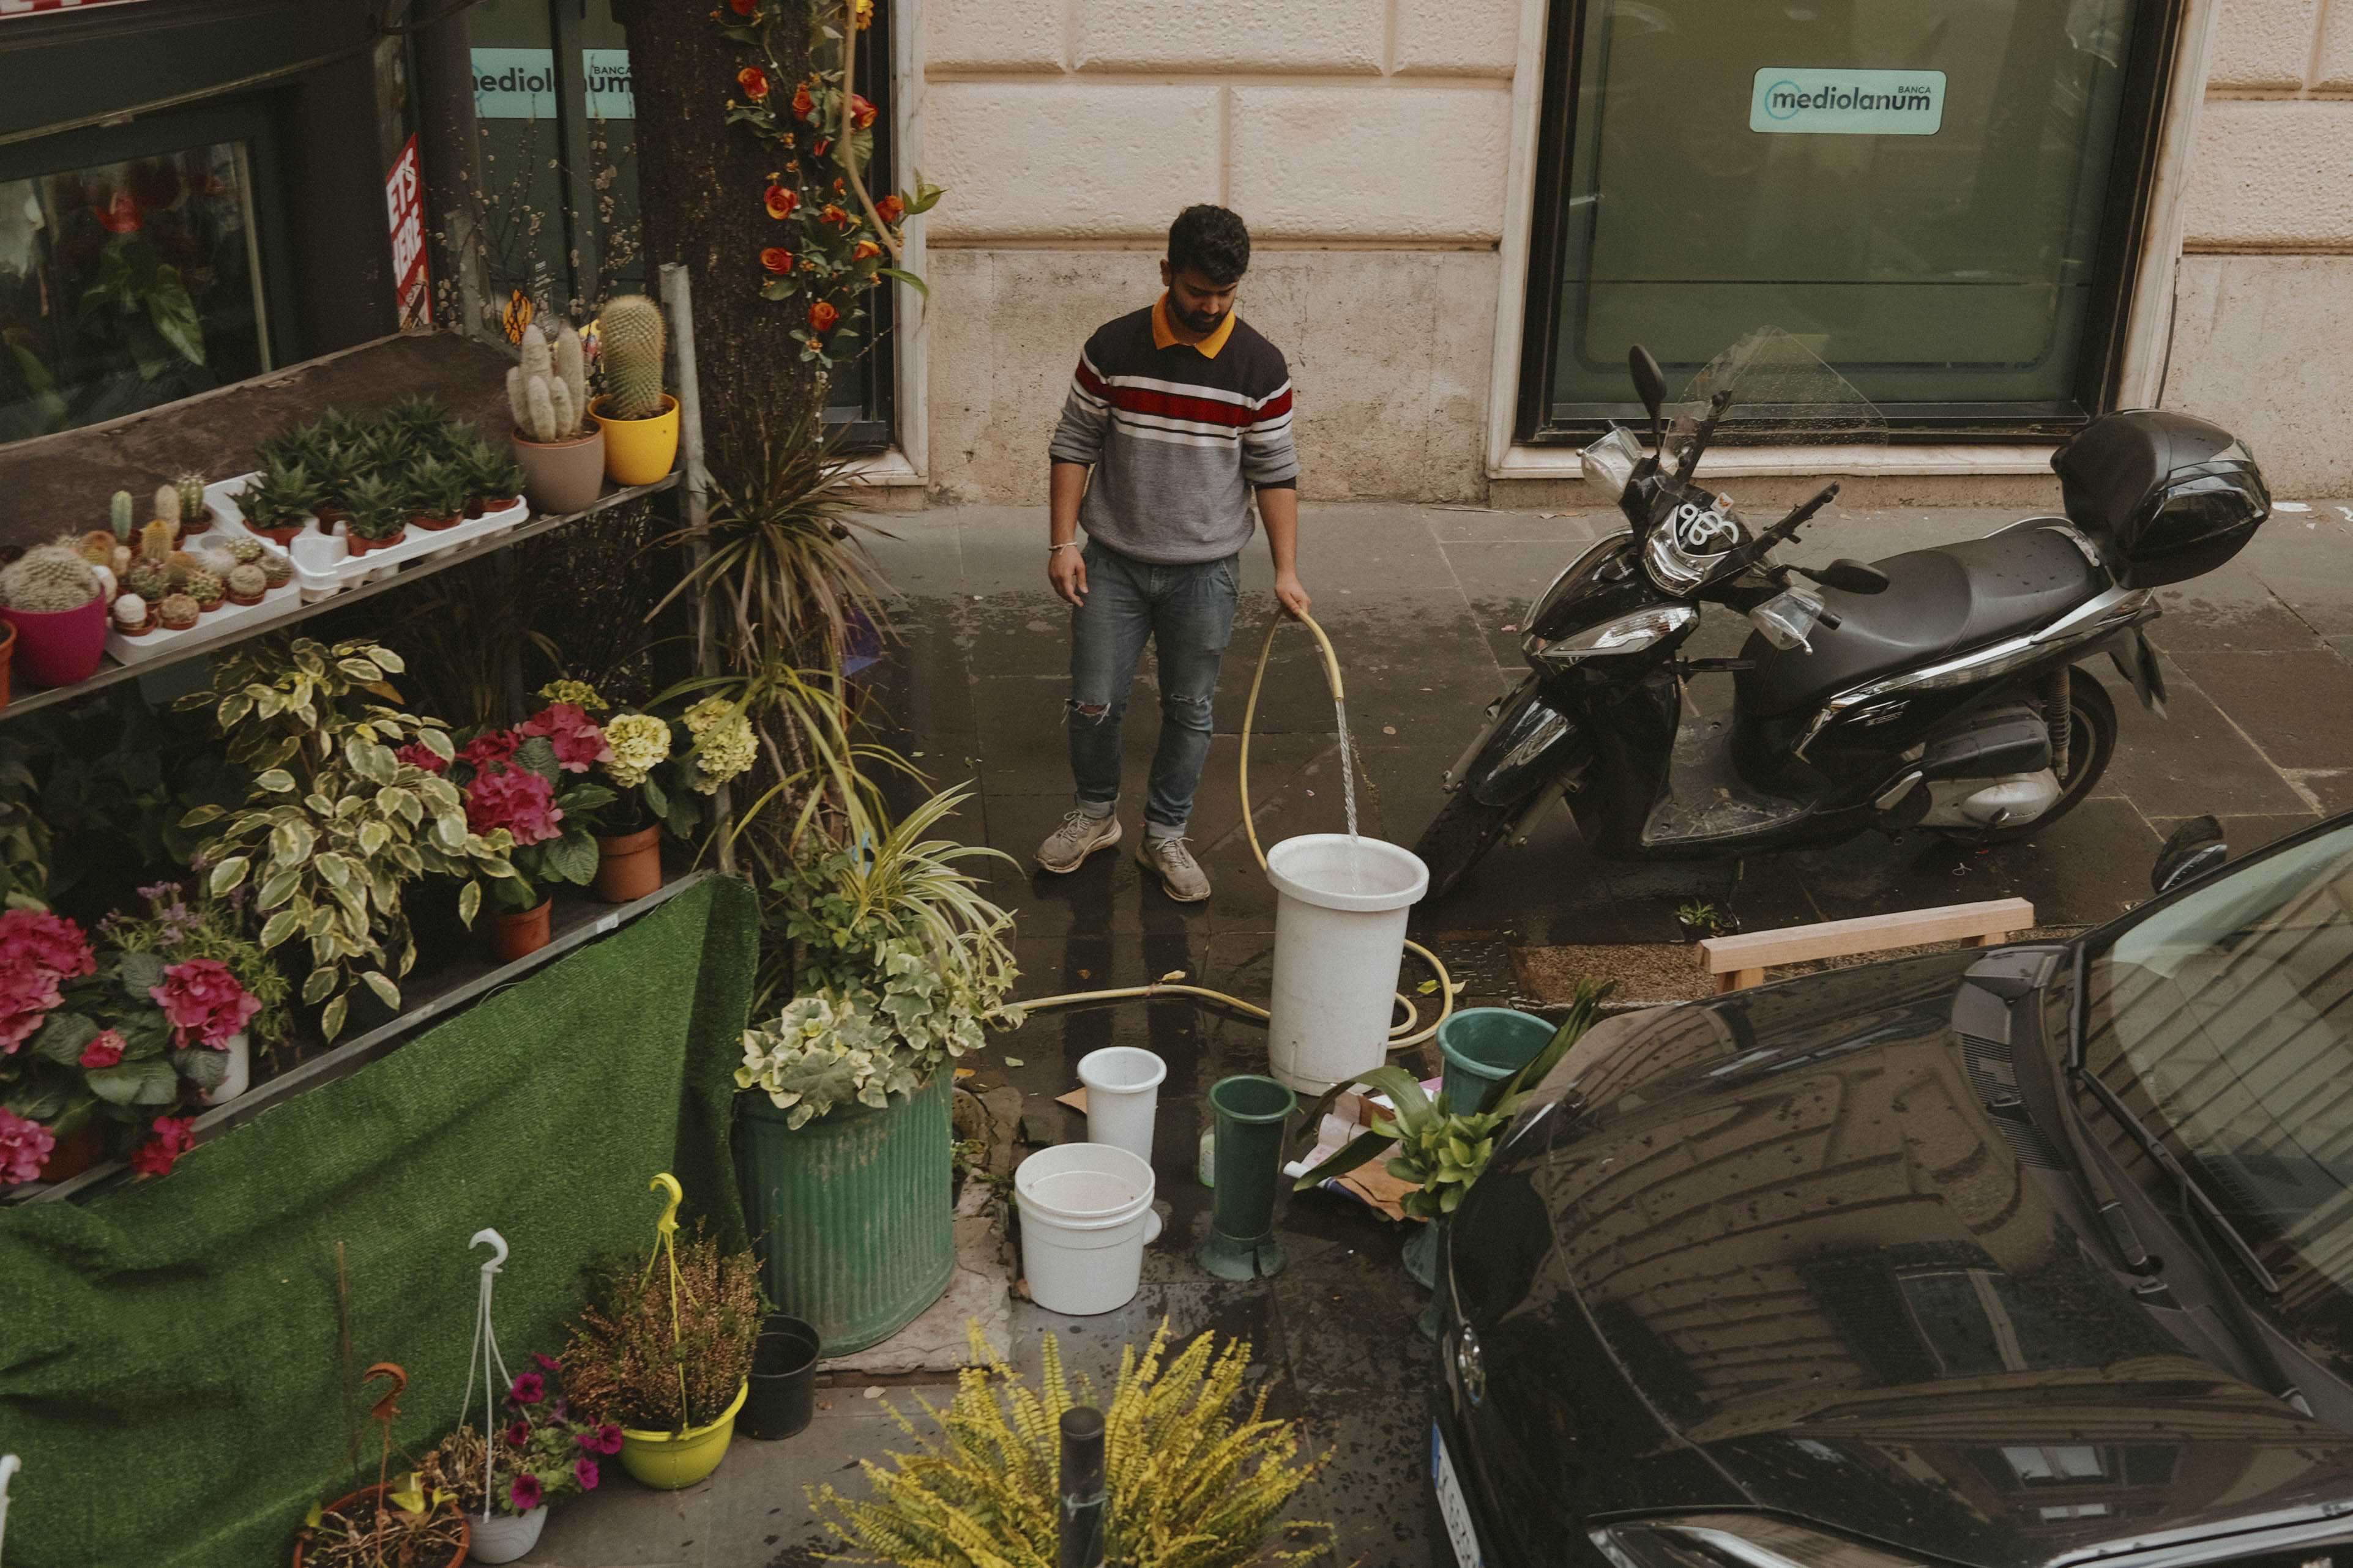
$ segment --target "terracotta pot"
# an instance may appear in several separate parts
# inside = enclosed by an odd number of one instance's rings
[[[613,836],[597,835],[599,862],[594,886],[597,898],[609,903],[628,903],[654,893],[661,886],[662,873],[659,845],[660,828],[657,823],[633,833]]]
[[[500,963],[512,962],[544,947],[550,940],[551,900],[543,899],[534,909],[518,913],[493,911],[490,942],[494,955]]]
[[[480,519],[485,512],[485,503],[481,498],[473,498],[467,501],[463,510],[463,516],[469,521]]]
[[[455,1552],[441,1568],[459,1568],[466,1561],[471,1543],[470,1524],[466,1515],[461,1512],[455,1514],[459,1526],[459,1537]],[[343,1512],[354,1504],[385,1489],[378,1486],[371,1486],[337,1500],[327,1507],[326,1512]],[[293,1568],[305,1568],[304,1543],[298,1539],[292,1559]]]
[[[15,626],[0,619],[0,708],[5,707],[10,692],[10,675],[16,637]]]
[[[102,658],[110,615],[104,595],[95,595],[88,603],[75,609],[51,612],[22,611],[0,605],[0,617],[16,628],[16,669],[32,682],[46,686],[69,686],[93,675]]]
[[[306,518],[288,525],[268,528],[254,528],[248,524],[249,531],[282,548],[286,547],[303,533],[310,519]]]
[[[332,532],[335,524],[348,520],[348,514],[343,509],[329,504],[322,504],[314,509],[313,515],[322,532]]]
[[[349,555],[355,558],[371,552],[388,549],[405,542],[406,531],[405,526],[393,534],[380,540],[369,540],[347,530],[345,537]]]
[[[207,508],[192,518],[183,514],[181,530],[183,539],[208,532],[213,525],[213,519]]]
[[[103,1125],[94,1121],[85,1122],[72,1131],[58,1137],[41,1168],[38,1179],[47,1183],[63,1182],[88,1170],[101,1161],[106,1153]]]
[[[605,438],[601,426],[582,437],[555,443],[539,443],[516,435],[512,438],[513,450],[527,477],[527,494],[537,511],[559,516],[580,512],[593,505],[602,492],[605,477]]]
[[[461,519],[460,513],[440,518],[431,518],[419,514],[412,517],[411,521],[414,525],[423,530],[433,531],[443,531],[456,526]]]
[[[609,416],[602,410],[608,400],[601,396],[591,400],[590,412],[606,436],[605,463],[607,475],[621,486],[650,484],[669,474],[675,459],[680,436],[680,411],[676,397],[664,394],[661,412],[650,417],[628,419]]]

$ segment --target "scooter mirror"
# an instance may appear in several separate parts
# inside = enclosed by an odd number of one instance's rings
[[[1663,374],[1656,359],[1645,346],[1637,343],[1630,350],[1628,360],[1630,372],[1637,395],[1655,426],[1661,421],[1665,397],[1666,386]]]
[[[2222,828],[2214,816],[2202,816],[2183,824],[2171,834],[2161,847],[2151,872],[2152,890],[2160,895],[2220,868],[2228,859],[2229,853]]]
[[[1814,581],[1846,593],[1868,595],[1884,592],[1890,585],[1888,577],[1876,567],[1848,558],[1840,558],[1810,574]]]

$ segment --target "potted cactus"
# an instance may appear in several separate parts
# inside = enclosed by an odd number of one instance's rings
[[[404,542],[409,513],[406,496],[390,481],[375,473],[365,473],[353,480],[344,493],[346,508],[345,531],[349,552],[355,557]]]
[[[184,471],[169,482],[175,495],[184,537],[206,532],[212,527],[212,519],[204,496],[207,480],[200,472]]]
[[[410,470],[407,482],[408,505],[412,521],[421,529],[437,531],[453,527],[463,519],[466,498],[466,479],[459,466],[438,456],[427,455],[418,459]]]
[[[97,572],[69,544],[38,546],[0,573],[0,617],[16,630],[15,665],[33,681],[48,686],[70,685],[90,677],[103,656],[108,623],[107,597]]]
[[[603,489],[605,437],[602,429],[588,423],[585,355],[579,334],[566,324],[551,342],[542,329],[525,330],[521,363],[508,373],[507,386],[514,423],[513,449],[527,476],[526,492],[538,511],[560,515],[582,511],[594,503]]]
[[[670,472],[681,432],[678,400],[663,391],[665,322],[660,308],[644,295],[625,295],[608,301],[597,321],[605,392],[589,405],[605,436],[606,474],[619,485],[649,485]]]

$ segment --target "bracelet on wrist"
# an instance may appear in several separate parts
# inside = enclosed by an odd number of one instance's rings
[[[1052,542],[1049,545],[1048,550],[1050,555],[1058,551],[1067,548],[1079,548],[1076,540]]]

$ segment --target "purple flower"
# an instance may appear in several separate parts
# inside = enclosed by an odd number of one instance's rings
[[[519,1405],[529,1405],[540,1403],[544,1395],[544,1382],[540,1373],[527,1373],[515,1377],[511,1388],[510,1400]]]
[[[540,1352],[533,1352],[533,1359],[542,1373],[552,1374],[561,1371],[561,1359]]]
[[[532,1436],[533,1427],[529,1421],[519,1418],[510,1423],[503,1435],[509,1446],[519,1448],[524,1447]]]
[[[583,1491],[596,1489],[599,1483],[599,1467],[594,1459],[583,1458],[574,1461],[573,1473],[577,1483]]]
[[[526,1472],[514,1479],[510,1487],[510,1504],[517,1513],[526,1513],[540,1505],[543,1500],[543,1489],[539,1480],[535,1475]]]
[[[594,1431],[583,1434],[579,1439],[580,1445],[592,1452],[610,1457],[619,1452],[623,1444],[622,1431],[616,1424],[605,1423],[596,1427]]]

